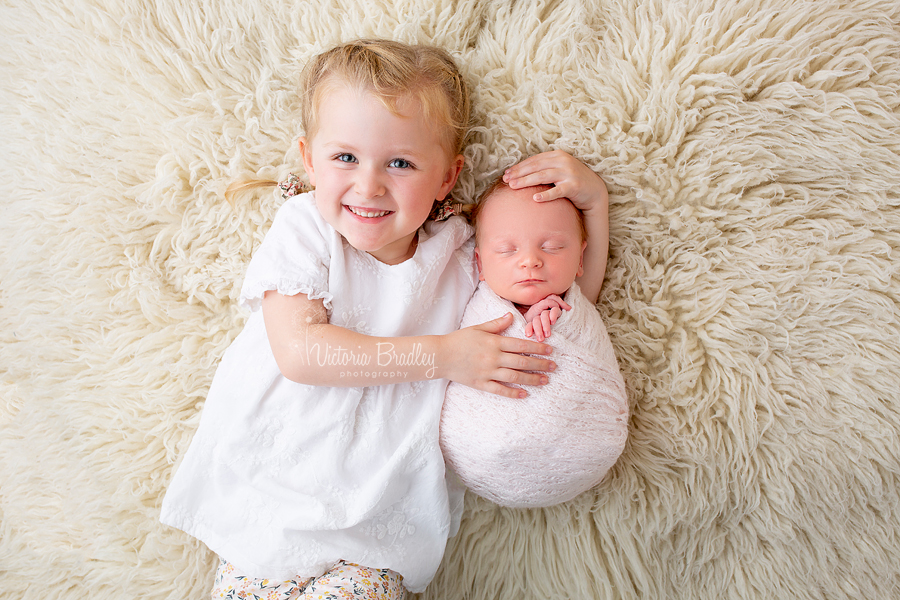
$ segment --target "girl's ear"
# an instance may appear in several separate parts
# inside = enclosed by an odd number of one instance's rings
[[[479,281],[485,281],[479,251],[480,250],[476,247],[474,252],[478,270],[479,274]]]
[[[576,275],[577,277],[581,277],[584,273],[583,261],[584,255],[585,250],[588,244],[585,240],[582,244],[582,248],[579,265]]]
[[[460,154],[453,159],[448,167],[441,185],[438,196],[436,200],[441,201],[445,199],[455,185],[464,163],[464,156]]]
[[[312,151],[310,143],[308,142],[306,138],[301,136],[299,139],[299,146],[305,170],[310,181],[310,186],[315,187],[316,185],[311,153]]]

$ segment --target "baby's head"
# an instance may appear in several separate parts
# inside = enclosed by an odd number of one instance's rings
[[[499,179],[482,196],[472,215],[476,231],[476,255],[481,279],[499,296],[526,308],[552,294],[561,295],[567,291],[577,276],[583,275],[583,253],[588,241],[583,214],[566,198],[541,203],[533,200],[534,194],[549,188],[544,186],[514,190]]]

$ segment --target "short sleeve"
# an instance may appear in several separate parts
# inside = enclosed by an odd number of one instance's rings
[[[265,291],[273,290],[285,295],[306,294],[311,299],[322,299],[330,312],[332,296],[328,288],[331,249],[337,234],[322,218],[316,207],[313,192],[291,197],[277,212],[270,229],[259,248],[255,251],[246,272],[239,299],[240,305],[254,311],[259,310]]]

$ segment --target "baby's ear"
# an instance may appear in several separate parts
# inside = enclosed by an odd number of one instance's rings
[[[305,137],[301,136],[299,139],[299,146],[305,170],[309,178],[311,187],[315,187],[315,177],[313,167],[311,154],[312,150],[311,145]]]
[[[478,248],[476,247],[474,252],[477,265],[479,274],[479,281],[485,281],[482,267],[481,260]]]

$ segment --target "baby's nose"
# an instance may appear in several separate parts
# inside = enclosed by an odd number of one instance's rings
[[[542,262],[537,252],[523,252],[521,255],[521,266],[526,267],[533,268],[541,266]]]

